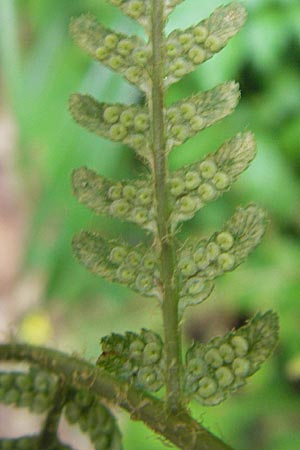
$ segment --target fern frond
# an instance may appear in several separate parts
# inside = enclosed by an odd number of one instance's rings
[[[246,133],[239,133],[237,136],[223,144],[216,153],[211,153],[200,162],[186,166],[170,174],[170,178],[169,182],[171,198],[172,212],[170,217],[173,231],[179,222],[189,220],[202,208],[208,203],[215,200],[225,192],[229,190],[232,185],[241,173],[246,170],[255,155],[255,142],[252,134],[248,132]]]
[[[203,239],[199,241],[195,239],[187,239],[183,247],[179,252],[177,275],[179,279],[180,294],[180,303],[179,303],[181,314],[187,306],[199,304],[207,298],[213,288],[212,281],[227,272],[233,270],[247,258],[250,253],[259,243],[265,230],[266,220],[264,211],[252,204],[245,208],[239,208],[230,220],[224,225],[223,229],[218,232],[213,234],[209,239]]]
[[[42,414],[50,408],[54,398],[57,378],[45,372],[32,368],[28,373],[18,372],[4,372],[0,373],[0,402],[9,405],[13,405],[19,407],[25,407],[35,414]]]
[[[231,114],[237,105],[240,95],[238,84],[234,82],[228,82],[220,85],[210,90],[195,95],[189,98],[185,99],[173,104],[168,108],[166,113],[167,119],[167,133],[168,137],[167,144],[167,151],[170,151],[173,147],[181,144],[198,133],[200,131],[211,126],[222,119]]]
[[[73,250],[75,255],[82,264],[91,272],[108,280],[122,284],[143,295],[156,298],[162,301],[162,295],[160,277],[159,259],[153,248],[147,248],[143,243],[133,247],[120,240],[105,241],[99,234],[83,231],[74,237],[73,242]]]
[[[136,223],[141,227],[155,234],[157,229],[155,201],[153,197],[152,181],[149,175],[143,179],[129,180],[114,182],[97,174],[93,170],[82,167],[73,172],[72,182],[74,194],[79,201],[87,207],[92,209],[97,214],[111,216],[122,220]]]
[[[102,353],[98,359],[97,364],[117,376],[136,386],[153,392],[157,391],[163,386],[164,380],[164,372],[165,368],[163,354],[163,344],[159,335],[149,330],[143,329],[140,334],[128,332],[124,335],[114,334],[101,338]]]
[[[178,81],[187,74],[195,70],[197,66],[209,59],[216,53],[225,47],[230,38],[234,36],[240,29],[243,25],[246,19],[246,11],[243,5],[237,2],[232,2],[230,4],[217,8],[208,19],[202,21],[196,25],[183,30],[174,30],[168,37],[166,43],[165,83],[166,87]]]
[[[201,403],[208,406],[213,406],[223,401],[237,389],[245,384],[250,376],[256,372],[273,351],[278,341],[278,316],[274,313],[270,311],[263,314],[258,314],[248,323],[244,326],[227,334],[222,337],[215,337],[205,345],[196,343],[188,351],[186,357],[186,369],[185,380],[187,392]]]
[[[146,68],[149,57],[149,50],[144,41],[137,36],[129,36],[109,30],[100,24],[97,19],[89,14],[85,14],[77,18],[72,19],[70,27],[70,33],[77,45],[87,53],[94,59],[99,61],[109,68],[121,74],[132,84],[136,85],[139,89],[144,90],[148,88],[150,80],[149,75]]]
[[[185,247],[180,253],[179,268],[180,270],[180,259],[189,257],[193,259],[195,266],[195,273],[199,274],[208,279],[212,279],[228,271],[232,270],[244,261],[250,253],[259,243],[264,233],[266,224],[266,217],[264,211],[253,204],[245,208],[238,208],[236,212],[220,231],[214,234],[208,240],[187,240]],[[189,272],[189,276],[194,275]]]
[[[143,160],[150,160],[151,153],[149,144],[150,140],[150,125],[149,114],[147,108],[137,105],[108,104],[98,102],[92,97],[88,95],[74,94],[70,97],[69,108],[74,120],[81,126],[98,135],[116,142],[121,142],[133,148]]]
[[[70,399],[66,404],[64,412],[67,420],[70,424],[78,424],[82,432],[87,433],[96,450],[97,449],[110,450],[122,450],[121,435],[115,419],[111,412],[104,404],[100,403],[96,397],[85,390],[80,390],[76,391],[70,391],[69,395]]]

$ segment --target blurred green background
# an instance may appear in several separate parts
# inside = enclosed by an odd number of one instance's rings
[[[72,198],[70,175],[73,168],[85,165],[115,179],[135,177],[143,170],[132,150],[91,135],[73,123],[68,112],[68,97],[73,92],[89,93],[104,101],[138,102],[140,93],[118,76],[91,60],[71,42],[68,33],[69,17],[88,11],[96,15],[104,24],[129,33],[140,32],[137,25],[103,0],[0,0],[1,87],[0,118],[7,117],[13,126],[13,143],[2,141],[2,146],[13,147],[12,153],[0,153],[0,169],[11,182],[2,187],[14,206],[6,217],[15,213],[19,220],[10,240],[2,229],[9,221],[2,219],[0,237],[3,255],[1,267],[5,268],[12,241],[20,246],[9,274],[0,275],[2,282],[1,298],[11,314],[1,327],[18,328],[19,338],[77,352],[94,360],[99,352],[99,338],[105,334],[149,327],[161,332],[160,312],[154,302],[139,297],[123,287],[112,285],[87,273],[73,258],[70,249],[71,236],[80,229],[101,230],[104,236],[121,235],[132,242],[143,236],[137,228],[111,219],[96,217]],[[207,408],[191,405],[195,414],[203,424],[238,450],[299,450],[300,446],[300,61],[300,0],[245,0],[250,15],[247,24],[222,52],[169,90],[168,103],[233,78],[241,84],[242,99],[234,114],[173,151],[170,160],[172,169],[197,160],[239,131],[247,129],[254,131],[257,141],[258,155],[248,170],[227,194],[200,213],[182,228],[182,237],[192,233],[207,233],[219,227],[233,212],[236,205],[257,201],[269,212],[270,224],[263,243],[243,266],[219,280],[213,295],[206,303],[187,313],[183,328],[186,345],[193,339],[207,339],[241,324],[258,310],[274,309],[279,312],[281,322],[280,343],[274,356],[242,391],[218,407]],[[148,429],[117,412],[122,426],[125,450],[159,450],[166,447]],[[188,26],[205,17],[222,3],[218,0],[186,0],[170,17],[168,29]]]

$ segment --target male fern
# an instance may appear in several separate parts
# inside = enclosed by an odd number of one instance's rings
[[[243,327],[211,340],[206,344],[194,343],[182,358],[182,339],[180,326],[186,307],[199,304],[210,296],[216,278],[232,270],[244,261],[261,240],[266,221],[264,212],[254,204],[239,208],[220,230],[208,237],[180,239],[180,223],[192,219],[199,210],[228,190],[255,157],[255,143],[251,132],[240,133],[200,161],[171,172],[168,165],[169,154],[173,148],[230,114],[236,106],[240,95],[236,82],[226,82],[210,90],[179,101],[167,107],[165,99],[168,87],[220,51],[244,24],[246,13],[242,4],[234,2],[216,9],[210,17],[184,30],[175,30],[166,37],[165,26],[168,15],[181,0],[109,0],[143,26],[148,40],[115,32],[103,26],[89,14],[71,20],[71,33],[76,43],[93,58],[121,74],[143,93],[143,105],[106,104],[84,94],[72,94],[70,101],[70,110],[75,120],[88,130],[108,139],[126,144],[132,148],[148,170],[147,175],[133,180],[113,181],[85,167],[74,170],[72,178],[74,193],[80,202],[96,213],[135,223],[149,234],[152,241],[150,245],[143,242],[133,246],[121,239],[106,240],[98,233],[82,231],[75,236],[72,246],[76,257],[92,272],[111,281],[125,285],[141,295],[155,298],[161,306],[164,333],[162,337],[147,328],[138,333],[114,334],[101,339],[102,349],[96,367],[76,358],[71,358],[54,351],[17,344],[0,346],[0,358],[24,360],[38,366],[27,374],[13,373],[0,375],[0,399],[5,402],[27,407],[49,412],[40,436],[25,439],[23,447],[18,440],[1,440],[0,448],[67,448],[59,440],[57,433],[60,416],[63,412],[70,423],[78,423],[83,432],[88,432],[96,449],[117,450],[123,448],[115,420],[101,399],[106,399],[119,405],[182,449],[230,449],[190,417],[187,407],[192,398],[207,406],[219,404],[246,382],[272,352],[277,342],[278,326],[277,316],[272,312],[259,313]],[[35,383],[37,376],[44,376],[47,386],[53,386],[53,390],[39,390]],[[164,389],[164,400],[158,400],[149,393]]]
[[[125,180],[115,183],[84,168],[74,171],[73,182],[75,195],[84,204],[99,214],[105,214],[136,223],[153,234],[153,244],[147,249],[142,243],[134,247],[120,241],[107,242],[98,234],[82,232],[74,238],[74,253],[91,271],[101,276],[126,285],[144,295],[155,297],[161,302],[164,326],[164,345],[163,356],[164,370],[157,374],[155,366],[146,371],[151,384],[160,388],[164,379],[170,409],[182,408],[185,403],[185,394],[182,388],[183,376],[179,322],[186,306],[199,303],[207,298],[213,287],[213,280],[218,276],[233,269],[242,262],[259,242],[264,230],[265,214],[254,205],[239,209],[223,229],[207,239],[190,239],[182,243],[177,236],[179,223],[192,218],[197,211],[229,189],[239,174],[248,166],[255,154],[255,144],[251,133],[239,134],[201,162],[192,164],[170,174],[168,167],[168,155],[172,148],[179,145],[198,132],[212,125],[232,112],[239,98],[238,85],[233,82],[225,83],[211,90],[180,101],[167,108],[165,102],[166,88],[221,49],[243,24],[246,16],[244,8],[238,2],[219,8],[206,20],[183,31],[175,30],[166,38],[164,34],[165,21],[172,5],[167,2],[113,2],[144,25],[149,40],[146,44],[135,37],[126,37],[106,29],[88,14],[72,21],[71,32],[76,42],[93,57],[122,74],[143,92],[145,101],[142,106],[99,103],[89,96],[77,94],[71,97],[70,108],[74,118],[81,125],[98,134],[131,145],[149,168],[147,179]],[[128,380],[139,385],[139,374],[146,369],[128,352],[127,359],[132,370],[127,369]],[[105,359],[118,359],[114,351],[112,356],[100,358],[99,363],[107,367]],[[113,335],[109,342],[112,349],[119,338]],[[140,337],[141,355],[147,347]],[[130,75],[134,69],[139,75],[133,80]],[[205,395],[205,404],[210,403]]]

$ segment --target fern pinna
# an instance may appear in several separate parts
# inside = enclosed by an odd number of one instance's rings
[[[227,191],[255,157],[255,143],[251,132],[239,133],[201,161],[171,172],[168,166],[168,156],[172,149],[230,114],[238,103],[240,93],[236,82],[226,82],[212,89],[181,100],[167,107],[165,99],[168,87],[182,78],[222,49],[244,24],[246,16],[244,7],[236,2],[217,8],[209,18],[184,30],[175,30],[167,36],[164,30],[168,16],[181,0],[109,0],[112,4],[143,26],[148,40],[115,32],[103,26],[89,13],[71,21],[71,34],[76,43],[93,58],[120,74],[143,93],[144,103],[131,105],[102,103],[88,95],[74,93],[70,100],[70,110],[76,122],[90,131],[108,139],[126,144],[134,150],[147,169],[147,175],[133,180],[113,181],[85,167],[73,171],[73,191],[78,200],[96,213],[135,223],[146,231],[152,240],[150,245],[143,242],[133,246],[121,239],[107,240],[97,233],[82,231],[73,239],[73,249],[77,258],[94,274],[127,286],[141,295],[155,298],[161,306],[164,333],[162,337],[147,328],[138,333],[114,334],[101,338],[102,352],[97,361],[96,367],[75,357],[71,358],[54,351],[17,344],[2,345],[0,349],[2,359],[26,360],[36,366],[27,373],[2,373],[0,377],[0,398],[4,403],[27,407],[36,412],[49,411],[40,436],[1,440],[0,449],[17,448],[70,448],[59,442],[57,432],[60,415],[64,414],[69,422],[79,424],[81,430],[88,433],[96,449],[117,450],[122,448],[120,435],[115,420],[101,399],[105,399],[121,406],[180,448],[187,450],[200,449],[222,450],[231,448],[206,430],[189,415],[187,405],[194,398],[207,407],[220,403],[246,382],[272,352],[277,342],[278,322],[276,314],[270,311],[259,313],[243,327],[211,340],[207,344],[193,343],[183,359],[180,326],[186,307],[200,304],[211,294],[216,277],[233,270],[244,261],[260,241],[265,229],[265,213],[254,204],[239,208],[222,228],[209,237],[180,239],[179,224],[192,218],[201,209]],[[163,401],[150,394],[164,388]]]

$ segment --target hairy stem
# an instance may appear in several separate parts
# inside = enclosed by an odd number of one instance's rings
[[[204,428],[185,412],[165,414],[164,403],[152,396],[121,381],[104,371],[82,359],[62,353],[58,351],[45,348],[13,343],[0,345],[0,361],[20,361],[37,364],[40,368],[56,374],[70,387],[88,389],[97,396],[121,407],[131,413],[132,417],[143,422],[155,432],[163,436],[179,448],[183,450],[233,450]]]
[[[157,205],[158,241],[161,257],[161,267],[163,290],[163,316],[165,351],[166,369],[166,385],[167,405],[170,410],[178,410],[182,409],[181,390],[181,337],[178,322],[178,292],[175,274],[175,255],[173,239],[170,232],[169,219],[169,209],[167,181],[168,173],[165,131],[165,120],[164,116],[165,102],[165,89],[163,83],[164,76],[163,71],[164,52],[163,48],[164,30],[164,2],[160,0],[152,0],[152,20],[151,39],[153,47],[152,74],[152,88],[149,100],[149,105],[152,117],[152,136],[155,189]]]

